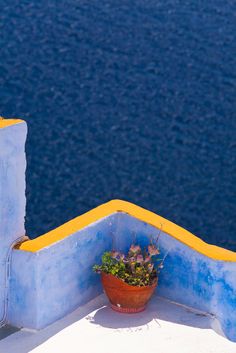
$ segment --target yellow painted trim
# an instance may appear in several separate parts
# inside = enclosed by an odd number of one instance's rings
[[[22,120],[20,119],[0,119],[0,129],[3,128],[14,125],[25,121]]]
[[[48,246],[65,238],[78,231],[103,218],[117,212],[123,212],[128,214],[157,228],[162,224],[162,230],[166,233],[198,252],[213,259],[218,260],[236,262],[236,253],[220,247],[208,244],[188,231],[168,220],[154,213],[129,202],[118,200],[113,200],[95,208],[88,212],[39,237],[35,239],[24,242],[18,247],[18,249],[31,252],[36,252]]]

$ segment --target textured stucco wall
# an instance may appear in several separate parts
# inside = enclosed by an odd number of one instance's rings
[[[104,250],[111,249],[112,243],[118,250],[126,251],[135,238],[137,242],[143,246],[148,244],[152,236],[157,237],[160,230],[125,213],[118,212],[95,223],[60,241],[34,253],[18,250],[14,250],[13,261],[13,275],[11,283],[11,290],[9,320],[14,325],[35,328],[41,328],[65,315],[76,307],[97,295],[101,290],[99,277],[92,273],[92,265],[98,261]],[[232,262],[217,261],[201,254],[165,233],[161,232],[159,244],[163,256],[168,253],[160,277],[159,285],[157,289],[158,294],[172,300],[213,314],[219,322],[223,333],[230,339],[236,341],[236,325],[235,308],[236,286],[236,264]],[[24,268],[20,272],[19,268]]]
[[[35,253],[14,250],[12,261],[12,274],[10,292],[10,301],[8,317],[8,322],[18,327],[24,327],[40,329],[62,317],[70,312],[80,305],[85,303],[100,293],[101,293],[101,286],[99,277],[92,270],[92,266],[100,261],[101,256],[104,251],[112,249],[112,245],[115,223],[115,217],[111,215],[58,242]]]
[[[26,201],[25,194],[25,171],[26,167],[25,150],[24,151],[27,131],[26,123],[21,122],[14,125],[2,128],[0,128],[0,241],[1,245],[0,250],[0,321],[3,316],[4,306],[4,296],[6,259],[9,248],[13,241],[25,234],[24,222]]]
[[[162,231],[159,240],[159,246],[164,257],[167,254],[164,264],[164,268],[160,275],[159,285],[157,290],[159,295],[180,303],[205,311],[214,315],[219,322],[222,331],[227,338],[236,341],[236,317],[235,310],[236,306],[235,302],[236,294],[236,262],[217,261],[210,258],[199,253]],[[127,240],[116,243],[121,250],[126,249],[132,240],[133,234],[136,234],[137,242],[145,246],[149,241],[152,235],[157,236],[159,231],[150,225],[126,214],[120,213],[118,215],[117,235],[120,239]]]

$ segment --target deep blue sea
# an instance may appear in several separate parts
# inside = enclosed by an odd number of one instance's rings
[[[27,235],[35,237],[100,204],[114,198],[128,200],[153,211],[188,229],[207,241],[236,251],[236,29],[236,0],[105,0],[0,0],[0,45],[1,49],[0,66],[0,114],[9,117],[22,117],[28,122],[29,132],[27,146],[28,165],[27,174]]]

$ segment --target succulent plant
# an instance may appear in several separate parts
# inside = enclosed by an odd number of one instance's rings
[[[151,244],[146,248],[142,249],[139,245],[132,244],[129,249],[128,253],[126,254],[114,250],[109,252],[105,252],[102,257],[102,265],[93,265],[93,270],[98,273],[102,272],[113,275],[117,277],[130,285],[137,286],[143,286],[152,285],[156,279],[159,271],[163,266],[163,261],[158,256],[160,253],[158,248],[155,244]]]

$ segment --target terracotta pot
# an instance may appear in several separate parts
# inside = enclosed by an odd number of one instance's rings
[[[116,311],[128,313],[135,313],[140,312],[144,310],[147,303],[151,297],[157,285],[157,279],[152,285],[148,286],[139,287],[130,285],[110,274],[102,273],[101,278],[104,290],[111,304],[112,309]]]

